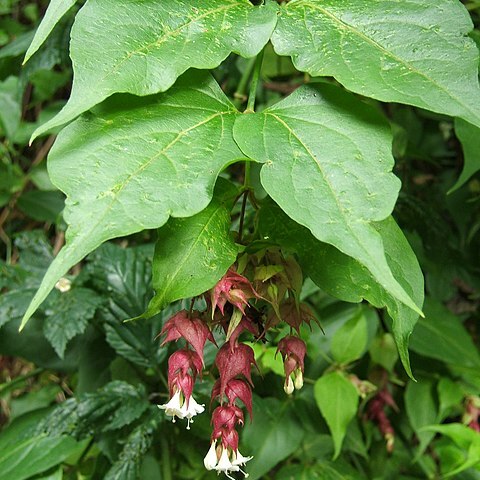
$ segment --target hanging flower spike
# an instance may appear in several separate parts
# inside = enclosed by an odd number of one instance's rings
[[[217,306],[223,315],[225,306],[227,302],[239,309],[245,315],[245,307],[248,306],[248,300],[252,298],[261,298],[254,289],[250,281],[245,277],[235,272],[234,268],[230,268],[227,272],[211,291],[212,319]]]
[[[253,349],[245,344],[240,343],[233,346],[233,349],[228,342],[221,347],[216,356],[215,363],[219,371],[220,379],[220,395],[224,394],[227,383],[238,375],[243,375],[251,386],[253,385],[251,377],[251,366],[256,364]]]
[[[304,360],[306,353],[306,346],[305,342],[297,337],[291,336],[287,336],[280,340],[277,347],[277,353],[280,352],[284,361],[285,380],[284,389],[289,396],[296,389],[301,389],[303,386]]]
[[[216,470],[218,473],[223,472],[229,479],[233,479],[230,474],[232,472],[242,472],[246,478],[249,475],[239,468],[254,457],[245,457],[238,451],[238,432],[234,429],[238,425],[243,425],[243,413],[238,407],[230,405],[228,406],[220,406],[215,409],[212,415],[213,432],[211,446],[204,460],[204,464],[207,470]]]
[[[203,353],[205,344],[207,339],[211,342],[216,345],[215,340],[209,328],[201,319],[196,317],[190,319],[189,314],[186,310],[182,310],[169,319],[164,325],[160,334],[161,335],[165,335],[165,337],[160,346],[162,346],[171,341],[176,341],[182,337],[197,353],[200,357],[203,365]],[[198,312],[192,312],[192,314],[198,314]]]
[[[168,366],[168,384],[171,397],[167,404],[157,406],[166,412],[166,415],[172,416],[172,422],[175,422],[175,417],[182,419],[187,418],[187,429],[190,429],[190,423],[193,423],[192,417],[204,411],[204,405],[199,404],[194,398],[192,394],[196,377],[201,372],[202,366],[201,360],[198,354],[192,350],[183,349],[172,354],[169,359]]]

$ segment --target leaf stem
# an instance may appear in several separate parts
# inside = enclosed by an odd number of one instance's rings
[[[247,98],[246,94],[248,82],[252,73],[256,61],[256,57],[252,57],[247,64],[238,84],[237,89],[234,94],[234,104],[238,109]]]
[[[264,49],[256,56],[252,79],[250,85],[249,95],[248,99],[247,106],[245,113],[253,113],[254,111],[256,96],[263,60],[264,54]]]
[[[246,207],[248,196],[249,190],[245,189],[243,193],[242,205],[241,207],[240,220],[239,229],[238,242],[240,243],[242,239],[243,232]],[[250,162],[246,162],[247,165]]]

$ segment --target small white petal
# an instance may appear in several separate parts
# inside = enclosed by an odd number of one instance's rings
[[[184,408],[183,410],[184,405],[181,404],[181,394],[180,390],[177,390],[171,399],[166,404],[162,405],[158,405],[158,408],[165,410],[166,415],[173,417],[172,421],[175,421],[175,415],[182,419],[184,418]]]
[[[216,441],[212,442],[209,450],[207,454],[204,459],[204,465],[207,470],[214,470],[217,465]]]
[[[205,405],[204,404],[200,404],[191,396],[188,403],[188,407],[185,408],[185,417],[187,418],[191,418],[196,415],[199,414],[203,413],[205,409]],[[186,405],[186,401],[184,405],[185,407]]]
[[[232,471],[237,472],[240,470],[239,466],[233,465],[230,461],[228,457],[228,453],[227,449],[223,448],[222,453],[218,462],[218,463],[215,468],[218,472],[222,472],[226,474],[228,476],[229,472]]]
[[[240,466],[244,465],[253,458],[253,456],[245,457],[237,450],[234,454],[234,458],[232,462],[232,465],[236,466]]]
[[[291,376],[290,374],[284,385],[284,391],[289,395],[291,395],[293,393],[294,389],[294,384],[292,380]]]

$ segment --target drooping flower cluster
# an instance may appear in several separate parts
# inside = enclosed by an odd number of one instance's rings
[[[385,408],[389,406],[398,411],[398,408],[391,394],[388,389],[386,383],[385,386],[373,397],[368,406],[368,418],[376,423],[380,432],[385,439],[387,452],[392,453],[394,448],[395,438],[395,432],[391,423],[386,413]]]
[[[306,345],[298,336],[302,321],[310,325],[313,315],[307,306],[298,301],[302,280],[298,265],[291,259],[286,260],[276,252],[272,254],[266,253],[255,256],[251,270],[253,282],[232,267],[205,297],[208,309],[203,312],[182,310],[167,321],[160,334],[163,338],[162,345],[183,339],[185,345],[171,355],[168,362],[168,384],[170,397],[167,403],[158,406],[175,422],[175,418],[186,419],[188,429],[194,416],[203,412],[206,406],[194,400],[193,393],[196,378],[201,378],[204,365],[203,353],[207,340],[217,345],[212,332],[216,327],[225,333],[225,342],[217,352],[215,363],[219,376],[212,389],[210,405],[218,404],[212,413],[212,431],[210,448],[204,460],[205,468],[224,474],[233,480],[232,473],[239,472],[248,477],[242,468],[253,457],[246,457],[239,452],[239,436],[238,429],[244,425],[244,407],[252,420],[252,367],[257,367],[253,349],[239,340],[244,331],[250,333],[255,340],[264,339],[267,330],[278,326],[281,320],[290,326],[290,333],[278,343],[277,352],[283,357],[285,374],[285,391],[289,394],[303,386],[304,360],[306,353]],[[280,265],[264,265],[273,260],[279,260]]]

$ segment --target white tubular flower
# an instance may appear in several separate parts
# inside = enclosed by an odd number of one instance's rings
[[[230,480],[236,480],[231,477],[230,472],[236,472],[240,471],[240,467],[232,464],[228,456],[228,452],[227,448],[223,448],[220,458],[217,465],[216,465],[215,469],[218,473],[223,472]]]
[[[284,391],[289,395],[291,395],[293,392],[295,387],[291,377],[291,375],[289,375],[285,382],[284,387]]]
[[[190,430],[190,423],[193,423],[192,417],[196,416],[195,415],[203,413],[205,409],[205,404],[200,404],[191,396],[188,403],[188,408],[187,403],[185,401],[182,407],[183,418],[187,418],[187,429]]]
[[[217,464],[216,441],[213,441],[207,454],[204,459],[204,465],[207,470],[212,470],[216,468]]]
[[[173,396],[166,404],[162,405],[158,405],[158,408],[165,410],[166,416],[172,416],[172,422],[175,423],[175,417],[177,416],[181,419],[185,418],[184,402],[182,402],[181,394],[180,390],[176,390],[175,394]]]

